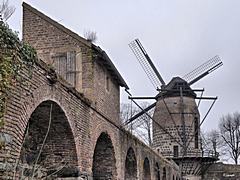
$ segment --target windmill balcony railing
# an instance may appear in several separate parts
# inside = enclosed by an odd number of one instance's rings
[[[218,159],[219,155],[219,153],[217,152],[215,152],[211,150],[207,150],[203,151],[200,150],[196,151],[189,151],[188,150],[187,155],[182,155],[184,154],[180,152],[177,157],[175,154],[175,157],[173,152],[162,152],[161,154],[166,157],[171,158],[175,158],[190,157],[202,157],[207,158],[207,157],[211,158],[215,158]]]
[[[211,150],[206,150],[202,152],[202,157],[206,157],[217,158],[219,157],[219,153]]]
[[[161,154],[166,157],[173,158],[188,157],[200,157],[202,156],[202,152],[199,150],[195,151],[189,151],[185,154],[187,155],[183,155],[183,152],[181,152],[178,154],[177,155],[172,152],[162,152]]]

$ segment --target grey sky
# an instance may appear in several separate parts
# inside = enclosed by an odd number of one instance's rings
[[[149,96],[156,95],[156,92],[147,78],[127,44],[135,38],[139,38],[160,72],[166,82],[170,81],[173,76],[183,76],[212,57],[218,54],[223,60],[224,66],[192,86],[198,88],[205,88],[205,96],[218,96],[219,98],[204,125],[203,128],[207,130],[217,127],[218,121],[223,114],[230,113],[239,110],[239,101],[238,92],[240,92],[239,76],[240,54],[240,10],[240,0],[133,0],[123,0],[119,1],[107,0],[73,0],[69,1],[65,0],[26,0],[26,2],[80,35],[83,35],[86,30],[96,31],[98,39],[96,44],[106,51],[128,84],[133,95],[144,95]],[[21,1],[13,0],[8,1],[16,7],[16,11],[9,21],[10,27],[21,32],[21,16],[22,12]],[[209,103],[202,103],[201,109],[202,117],[207,109]],[[122,96],[122,101],[127,102],[126,96]]]

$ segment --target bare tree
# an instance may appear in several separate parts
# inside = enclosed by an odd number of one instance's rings
[[[120,118],[122,125],[125,125],[131,117],[135,115],[138,111],[137,112],[136,106],[135,108],[132,104],[128,103],[121,103],[120,108]],[[124,126],[127,128],[130,126]]]
[[[132,105],[128,103],[126,104],[121,104],[120,118],[123,126],[128,130],[132,132],[135,135],[142,140],[147,144],[150,146],[152,145],[152,121],[150,117],[145,114],[144,114],[130,123],[127,123],[129,119],[142,110],[136,107],[137,106],[132,106]],[[141,106],[143,109],[149,106],[149,103],[142,103]],[[151,110],[147,113],[150,114],[152,117],[153,113],[153,110]]]
[[[240,155],[240,114],[237,112],[236,112],[232,114],[228,114],[222,117],[219,125],[221,136],[222,137],[224,142],[225,142],[224,145],[231,158],[234,160],[235,164],[238,164],[238,159]]]
[[[222,145],[223,144],[220,137],[220,132],[216,130],[213,130],[207,133],[202,132],[201,135],[202,140],[202,144],[203,152],[204,152],[216,157],[219,157]]]
[[[9,1],[7,0],[3,0],[1,4],[0,5],[0,19],[4,21],[7,21],[15,11],[15,7],[14,6],[10,6],[9,3]]]

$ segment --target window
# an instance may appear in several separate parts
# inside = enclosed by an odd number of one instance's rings
[[[194,134],[195,144],[195,148],[198,149],[199,148],[199,144],[198,146],[199,142],[199,137],[198,139],[199,135],[199,126],[198,119],[196,116],[194,120],[195,121],[194,124]]]
[[[163,178],[161,179],[166,180],[166,169],[167,168],[163,167]]]
[[[174,157],[178,157],[179,155],[179,153],[178,146],[173,146],[173,149]]]
[[[110,87],[110,81],[109,83],[110,80],[108,75],[106,75],[106,90],[109,91]]]
[[[56,70],[56,71],[59,75],[73,86],[75,87],[76,83],[76,52],[74,51],[70,51],[72,52],[57,53],[54,57],[53,55],[54,62],[54,66]]]

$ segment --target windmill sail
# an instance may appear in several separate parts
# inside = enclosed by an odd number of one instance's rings
[[[191,85],[193,84],[204,77],[212,72],[218,68],[223,65],[223,64],[219,56],[217,55],[200,66],[184,76],[183,75],[183,79],[187,81],[189,85]]]
[[[130,43],[129,46],[135,55],[149,79],[155,88],[157,89],[161,87],[161,85],[165,85],[165,83],[161,76],[154,65],[147,53],[140,42],[139,39],[136,39]]]
[[[155,88],[159,88],[163,85],[155,99],[157,101],[144,109],[133,100],[136,99],[146,99],[149,97],[133,97],[129,97],[135,105],[141,109],[141,112],[137,113],[126,122],[125,125],[131,124],[132,129],[134,122],[138,125],[142,123],[140,116],[146,114],[152,123],[152,147],[164,156],[173,160],[179,165],[179,168],[183,176],[187,178],[198,177],[208,168],[207,164],[215,163],[218,158],[215,153],[215,155],[208,154],[208,156],[203,156],[203,152],[201,148],[200,135],[200,128],[202,123],[206,118],[217,98],[202,97],[201,95],[200,99],[205,99],[214,100],[214,101],[207,112],[202,121],[200,121],[200,114],[195,100],[199,98],[195,92],[190,86],[223,65],[223,64],[219,56],[214,57],[184,76],[183,78],[175,77],[166,85],[162,78],[138,39],[132,41],[129,45],[135,55]],[[147,111],[155,107],[153,116],[150,116]]]

